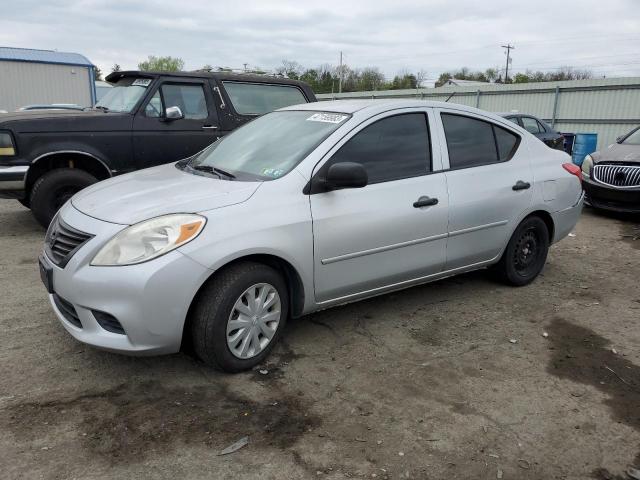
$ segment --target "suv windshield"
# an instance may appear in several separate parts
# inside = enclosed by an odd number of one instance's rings
[[[256,119],[218,141],[194,157],[188,166],[193,169],[212,174],[224,179],[273,180],[286,175],[308,154],[350,117],[348,114],[313,111],[280,111],[267,114]]]
[[[141,97],[145,94],[146,90],[152,83],[152,79],[146,78],[125,77],[117,81],[114,85],[94,107],[99,108],[112,112],[131,112]]]
[[[636,145],[640,145],[640,127],[638,128],[637,128],[629,134],[628,135],[622,142],[623,144]]]

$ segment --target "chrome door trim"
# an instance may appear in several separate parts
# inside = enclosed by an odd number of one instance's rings
[[[448,237],[452,237],[464,234],[478,231],[495,227],[506,225],[510,221],[506,220],[494,222],[487,224],[467,228],[449,232]]]
[[[429,242],[445,238],[449,235],[445,233],[427,237],[389,245],[370,249],[351,253],[325,259],[321,260],[321,264],[325,265],[372,254],[374,254],[405,247]]]

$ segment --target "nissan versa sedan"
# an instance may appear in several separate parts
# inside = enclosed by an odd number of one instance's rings
[[[109,179],[77,193],[61,209],[48,230],[39,268],[55,313],[68,332],[78,340],[111,351],[132,354],[159,354],[177,352],[185,340],[205,363],[230,372],[245,370],[263,361],[283,332],[287,318],[488,266],[509,285],[522,286],[534,280],[544,266],[549,246],[566,236],[575,225],[582,209],[581,171],[566,154],[546,147],[527,131],[505,119],[477,109],[437,102],[366,100],[292,106],[257,118],[189,159]]]
[[[640,213],[640,126],[617,138],[615,143],[604,149],[586,156],[582,166],[584,180],[583,184],[586,194],[586,202],[595,208],[619,212],[632,213]]]

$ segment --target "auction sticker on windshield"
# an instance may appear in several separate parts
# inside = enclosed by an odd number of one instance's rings
[[[150,85],[152,81],[151,79],[137,78],[132,84],[132,86],[139,86],[146,87]]]
[[[327,113],[316,113],[305,120],[310,121],[314,121],[318,122],[338,124],[348,118],[348,115],[341,114]]]

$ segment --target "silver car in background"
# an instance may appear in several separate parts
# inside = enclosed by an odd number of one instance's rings
[[[111,351],[133,354],[156,354],[178,352],[184,340],[191,342],[197,355],[208,364],[231,372],[248,369],[263,361],[280,336],[287,318],[488,266],[507,283],[520,287],[534,280],[544,266],[549,245],[565,237],[576,224],[582,208],[581,172],[564,153],[550,149],[522,128],[505,119],[477,109],[447,103],[404,101],[341,101],[292,106],[258,118],[187,160],[105,180],[78,193],[62,208],[48,230],[39,268],[55,313],[68,332],[78,340]]]

